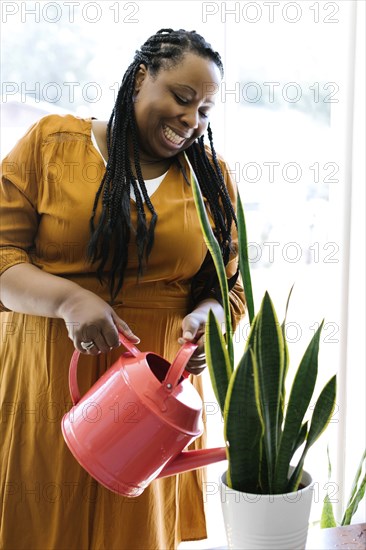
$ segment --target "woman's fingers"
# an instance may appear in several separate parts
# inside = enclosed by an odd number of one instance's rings
[[[178,339],[178,343],[182,345],[187,342],[194,342],[198,346],[194,353],[194,355],[199,355],[204,354],[205,349],[204,344],[204,333],[201,332],[190,338],[184,337],[179,337]]]
[[[112,316],[114,322],[117,329],[121,332],[131,341],[136,344],[140,342],[140,341],[139,337],[135,335],[129,326],[124,320],[120,319],[117,315],[113,313]],[[117,334],[117,340],[118,338],[118,332]],[[118,339],[118,344],[116,345],[119,345],[119,341]]]
[[[207,367],[206,358],[204,354],[200,356],[197,356],[193,355],[188,362],[187,367],[186,365],[186,370],[192,374],[196,375],[201,374],[206,367]]]
[[[102,322],[100,326],[94,324],[86,327],[82,330],[80,335],[78,335],[76,348],[80,351],[91,355],[96,355],[100,353],[108,353],[113,346],[109,343],[118,342],[118,337],[117,330],[112,326]]]
[[[140,339],[134,334],[126,322],[116,316],[111,318],[111,323],[101,323],[101,327],[95,324],[85,327],[73,335],[74,346],[80,353],[92,355],[97,355],[100,353],[107,353],[114,348],[119,347],[119,331],[123,333],[128,339],[134,343],[139,343]]]
[[[99,352],[103,353],[107,353],[111,350],[111,346],[107,343],[103,332],[99,332],[94,338],[91,338],[95,345],[92,349],[93,354],[97,354],[93,352],[96,347],[97,349],[97,353]]]
[[[202,320],[198,314],[197,316],[194,312],[190,314],[186,315],[182,322],[182,334],[183,338],[187,341],[191,341],[197,338],[202,332],[204,328],[202,325]]]

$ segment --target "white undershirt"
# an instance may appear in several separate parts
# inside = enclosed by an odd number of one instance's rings
[[[160,176],[156,178],[150,179],[145,180],[147,192],[149,197],[155,192],[164,178],[167,173],[167,171]],[[93,145],[99,153],[102,158],[105,165],[106,165],[106,161],[101,152],[96,140],[93,130],[91,132],[91,137]],[[131,186],[131,197],[136,203],[136,199],[135,195],[134,190]],[[145,202],[143,196],[142,198],[143,202]]]

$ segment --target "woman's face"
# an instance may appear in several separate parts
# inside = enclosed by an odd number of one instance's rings
[[[170,69],[161,68],[154,78],[142,64],[136,77],[135,114],[138,130],[141,160],[153,160],[172,157],[189,147],[194,141],[204,133],[207,127],[210,113],[215,104],[216,95],[221,79],[220,71],[214,62],[191,53],[187,53],[179,63]]]

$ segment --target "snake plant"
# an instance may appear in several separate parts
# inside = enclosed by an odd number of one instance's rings
[[[289,364],[289,356],[285,333],[285,320],[280,324],[269,293],[265,293],[259,311],[255,314],[252,292],[244,211],[239,196],[237,213],[239,250],[239,266],[244,286],[250,323],[250,332],[241,358],[235,368],[233,355],[232,332],[229,305],[229,294],[222,257],[208,218],[198,183],[191,168],[191,182],[195,203],[206,243],[212,256],[219,280],[225,312],[225,338],[215,316],[210,312],[206,328],[205,342],[208,367],[214,391],[224,419],[224,434],[227,447],[228,466],[227,481],[229,487],[242,492],[261,494],[277,494],[295,491],[300,483],[305,458],[309,449],[327,426],[334,410],[336,391],[336,376],[332,377],[322,390],[315,404],[311,420],[305,421],[304,417],[309,408],[317,378],[319,341],[323,323],[319,327],[310,342],[297,370],[286,407],[285,390]],[[294,458],[294,453],[303,444],[303,450],[289,478],[289,467]]]

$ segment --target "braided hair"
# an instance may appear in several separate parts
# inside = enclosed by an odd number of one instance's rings
[[[135,54],[133,61],[125,72],[107,128],[107,138],[108,160],[103,178],[96,194],[90,221],[91,236],[87,251],[88,258],[92,263],[98,262],[97,275],[101,283],[104,279],[107,260],[112,261],[108,276],[109,289],[112,303],[122,287],[128,258],[128,244],[130,240],[131,232],[136,232],[136,241],[138,260],[138,276],[142,274],[145,265],[153,246],[157,215],[148,194],[142,174],[139,158],[138,133],[134,110],[135,77],[142,63],[147,67],[152,76],[156,75],[161,68],[170,68],[175,66],[188,51],[214,62],[223,77],[223,67],[220,56],[196,31],[162,29],[147,40]],[[224,264],[228,262],[231,249],[231,230],[232,222],[236,222],[235,214],[224,181],[213,144],[212,131],[209,124],[207,130],[211,151],[212,161],[208,158],[202,135],[185,151],[194,169],[202,194],[206,197],[213,217],[216,236],[221,248]],[[135,193],[137,213],[137,226],[135,230],[131,225],[130,212],[130,196],[131,186]],[[137,177],[136,182],[131,164],[129,152],[129,140],[131,140],[134,156],[134,166]],[[102,211],[99,221],[95,223],[96,212],[100,197],[102,201]],[[151,215],[151,223],[147,224],[144,202]],[[176,160],[183,169],[176,156]]]

